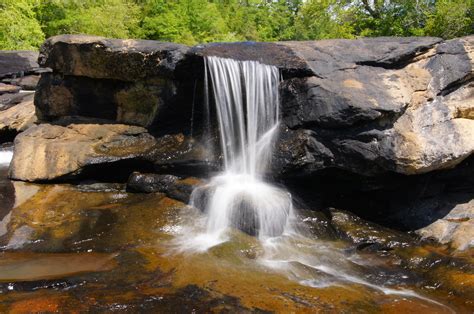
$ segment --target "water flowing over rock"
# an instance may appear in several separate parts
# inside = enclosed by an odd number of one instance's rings
[[[219,100],[204,87],[210,75],[205,66],[205,59],[214,57],[233,59],[242,62],[254,61],[276,67],[280,73],[279,93],[281,104],[279,115],[278,138],[268,166],[272,176],[283,182],[296,181],[308,182],[319,177],[332,176],[340,172],[353,179],[351,187],[362,181],[361,188],[397,198],[391,179],[397,177],[398,186],[414,177],[447,171],[462,164],[472,168],[469,158],[474,150],[474,84],[473,79],[474,35],[446,41],[429,37],[407,38],[363,38],[355,40],[330,40],[295,42],[257,43],[252,42],[204,44],[193,47],[152,41],[118,40],[92,36],[63,35],[49,38],[41,49],[39,65],[51,68],[52,72],[42,73],[35,99],[36,110],[41,121],[52,122],[75,116],[98,119],[108,124],[117,122],[145,127],[159,141],[142,159],[154,165],[155,171],[176,175],[198,175],[217,168],[229,153],[219,145],[219,126],[214,103]],[[59,165],[50,164],[49,176],[41,176],[42,180],[53,180],[64,174],[58,170]],[[439,183],[441,193],[461,178],[453,171],[448,185],[445,180]],[[16,171],[16,179],[38,181],[40,177],[29,177]],[[14,165],[27,169],[22,160],[15,156]],[[87,164],[79,163],[71,178]],[[21,144],[28,137],[20,137],[16,140]],[[369,184],[372,179],[377,182],[376,188]],[[40,145],[39,139],[28,145]]]
[[[205,80],[214,96],[224,161],[224,172],[213,178],[210,183],[194,192],[190,204],[196,206],[206,212],[208,218],[207,233],[217,239],[232,226],[251,235],[257,235],[263,238],[282,234],[292,211],[291,195],[284,190],[273,186],[262,180],[270,161],[279,121],[279,99],[278,87],[280,76],[278,68],[253,61],[243,61],[214,57],[205,57],[206,73]],[[203,191],[208,194],[203,200],[202,195]]]

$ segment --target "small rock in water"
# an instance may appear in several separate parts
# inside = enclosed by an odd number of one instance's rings
[[[134,192],[151,193],[158,192],[167,194],[167,196],[185,203],[189,203],[190,196],[194,189],[201,183],[198,179],[190,177],[191,178],[181,179],[178,176],[162,174],[146,173],[133,172],[130,176],[127,183],[127,189]]]
[[[130,176],[127,183],[127,188],[132,191],[148,193],[152,193],[157,192],[165,193],[169,190],[171,185],[175,183],[179,179],[177,176],[148,173],[133,172]]]

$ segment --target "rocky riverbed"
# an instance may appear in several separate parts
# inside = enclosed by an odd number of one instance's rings
[[[47,39],[38,55],[32,52],[0,52],[0,156],[4,162],[0,166],[0,312],[149,311],[313,312],[316,308],[323,312],[472,312],[474,288],[473,250],[474,246],[474,126],[474,36],[445,41],[437,38],[387,38],[269,43],[220,43],[193,47],[150,41],[108,39],[90,36],[63,35]],[[187,205],[193,189],[206,183],[222,163],[215,115],[206,85],[205,55],[257,61],[280,68],[281,124],[268,180],[290,189],[304,238],[280,243],[288,253],[274,257],[288,264],[282,269],[268,267],[268,253],[257,239],[235,229],[229,241],[199,253],[184,252],[176,242],[189,226],[198,227],[204,213]],[[294,246],[324,266],[317,271],[291,255]],[[341,273],[332,273],[326,267],[332,263]]]
[[[133,312],[152,310],[179,312],[194,309],[199,312],[214,311],[281,311],[311,312],[316,308],[323,312],[351,312],[356,310],[397,313],[412,310],[446,313],[453,311],[468,312],[473,306],[471,296],[474,290],[473,258],[468,252],[453,252],[448,247],[429,242],[420,242],[418,238],[365,221],[350,213],[335,208],[323,213],[302,211],[300,216],[313,236],[313,250],[329,250],[348,259],[368,280],[398,289],[409,290],[425,298],[385,294],[382,290],[350,282],[316,288],[299,284],[278,271],[269,271],[258,262],[262,252],[257,239],[237,231],[230,241],[198,255],[178,251],[173,240],[186,219],[194,219],[198,215],[181,202],[158,192],[145,194],[127,193],[123,184],[82,182],[78,184],[36,184],[11,181],[5,178],[6,171],[3,166],[0,186],[9,206],[1,207],[0,238],[0,310],[5,312],[104,311],[120,310]],[[323,278],[316,274],[311,274],[311,278]],[[298,271],[308,271],[301,265]]]

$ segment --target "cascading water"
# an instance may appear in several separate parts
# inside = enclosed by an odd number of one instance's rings
[[[11,149],[3,148],[5,149],[0,148],[0,167],[3,166],[8,166],[10,163],[13,156],[13,152]]]
[[[206,91],[212,90],[216,107],[224,165],[223,171],[211,179],[209,183],[194,190],[190,202],[190,210],[200,208],[204,215],[184,214],[192,217],[190,223],[176,227],[178,252],[205,252],[210,248],[232,239],[232,229],[236,228],[248,234],[257,236],[261,251],[256,261],[259,265],[283,274],[303,285],[318,288],[343,283],[354,285],[361,285],[387,295],[400,295],[419,299],[446,308],[442,304],[406,289],[394,289],[373,281],[372,265],[356,254],[349,257],[343,249],[332,243],[310,235],[306,235],[304,222],[297,219],[293,209],[291,196],[288,192],[265,181],[265,174],[268,170],[279,123],[279,103],[278,86],[280,78],[278,68],[253,61],[239,61],[214,57],[205,57],[206,75],[205,79]],[[398,284],[404,285],[402,279]]]
[[[206,211],[208,219],[207,234],[216,238],[221,238],[229,227],[235,227],[249,234],[265,238],[282,234],[292,213],[291,195],[286,191],[266,183],[263,178],[268,167],[279,122],[279,105],[278,86],[280,79],[279,71],[276,67],[262,64],[254,61],[239,61],[214,57],[206,57],[206,64],[210,77],[216,107],[224,165],[224,172],[213,178],[209,184],[195,191],[192,196],[191,205]]]

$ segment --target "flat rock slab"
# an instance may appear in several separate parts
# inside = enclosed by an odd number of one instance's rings
[[[43,45],[40,53],[39,62],[41,66],[50,68],[54,71],[67,75],[83,76],[91,78],[112,79],[126,81],[136,81],[142,79],[154,77],[173,77],[175,66],[189,48],[183,45],[149,40],[111,39],[95,36],[73,35],[60,35],[49,38]]]
[[[65,126],[42,124],[30,128],[16,137],[15,142],[14,156],[10,169],[10,178],[27,181],[36,181],[57,179],[67,175],[77,174],[86,166],[96,164],[115,162],[120,160],[141,158],[152,149],[155,144],[155,140],[144,128],[119,124],[73,124]]]

